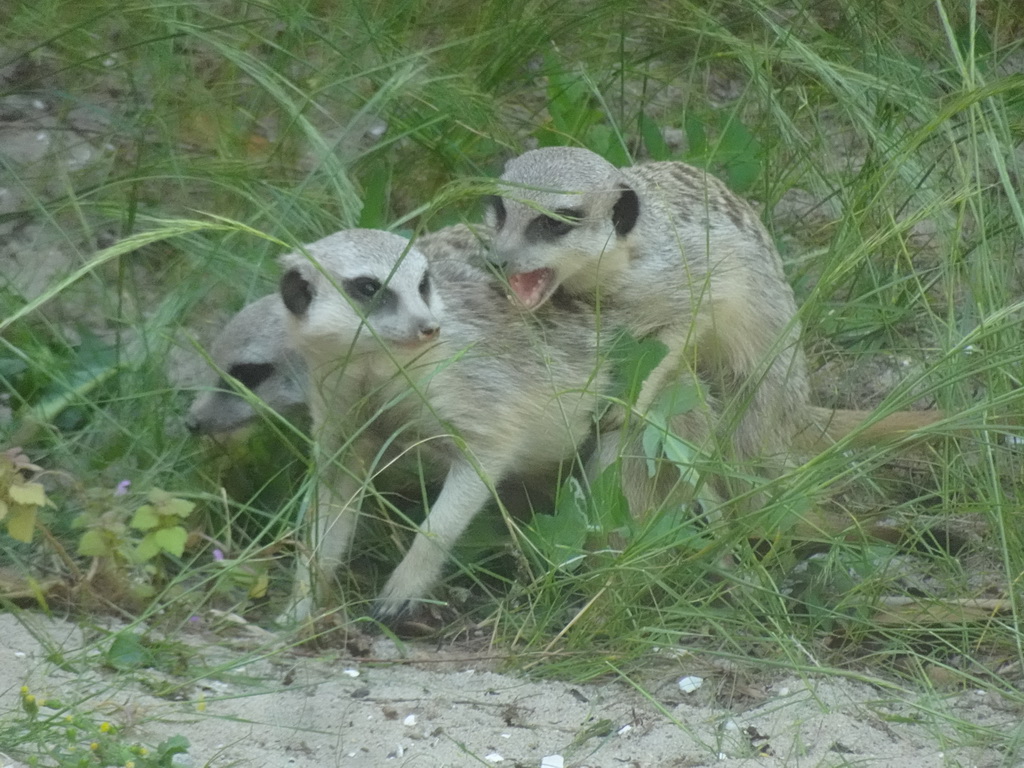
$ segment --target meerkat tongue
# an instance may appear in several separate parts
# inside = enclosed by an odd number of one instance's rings
[[[547,297],[555,277],[554,270],[546,267],[531,271],[508,276],[508,284],[521,304],[528,309],[532,309],[540,305]]]

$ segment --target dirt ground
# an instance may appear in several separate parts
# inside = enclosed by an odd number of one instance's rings
[[[74,624],[26,612],[0,614],[0,723],[20,713],[19,691],[24,684],[39,698],[57,697],[118,726],[126,739],[152,745],[179,734],[190,741],[189,753],[175,757],[176,766],[430,766],[506,765],[526,768],[585,767],[780,766],[1009,766],[1001,752],[985,747],[985,732],[1022,730],[1020,712],[993,693],[968,689],[946,694],[913,692],[837,676],[762,675],[732,699],[746,703],[728,708],[715,702],[724,687],[735,683],[730,670],[677,649],[651,661],[659,677],[643,681],[642,690],[620,679],[580,686],[494,672],[498,660],[486,652],[412,644],[400,648],[388,639],[377,639],[366,658],[352,659],[333,653],[314,654],[283,648],[284,638],[243,623],[227,636],[210,632],[201,616],[185,639],[193,677],[144,670],[115,672],[102,664],[110,636],[92,631],[93,643]],[[0,745],[0,768],[22,768],[10,745]],[[178,683],[175,694],[160,699],[151,693],[161,683]],[[46,660],[55,647],[72,663],[63,669]]]

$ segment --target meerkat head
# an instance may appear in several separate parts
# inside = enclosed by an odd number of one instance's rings
[[[400,236],[376,230],[346,230],[304,247],[304,252],[285,255],[279,259],[284,271],[280,284],[280,293],[304,352],[313,358],[336,361],[351,352],[377,350],[382,341],[396,351],[406,350],[418,353],[423,344],[435,341],[441,332],[437,318],[443,309],[441,299],[433,289],[426,257]]]
[[[288,417],[306,407],[306,369],[301,357],[289,342],[286,331],[285,309],[278,294],[272,294],[247,305],[230,319],[211,346],[210,359],[218,376],[209,382],[209,388],[198,395],[189,408],[185,421],[186,427],[194,434],[214,435],[231,432],[248,424],[257,417],[257,408],[228,380],[232,378],[275,411]]]
[[[508,162],[500,181],[502,194],[488,199],[487,223],[494,233],[489,259],[506,273],[511,290],[525,307],[532,309],[544,303],[561,284],[574,293],[592,292],[608,277],[624,270],[628,260],[626,239],[636,224],[640,211],[638,196],[619,170],[593,152],[577,148],[553,147],[530,151]]]

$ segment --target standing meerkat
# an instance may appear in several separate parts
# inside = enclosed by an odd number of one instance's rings
[[[614,308],[627,318],[627,327],[637,337],[657,336],[670,352],[645,383],[636,407],[642,411],[681,367],[695,371],[721,404],[741,409],[728,441],[734,460],[785,460],[795,434],[807,427],[809,388],[794,295],[784,276],[779,254],[755,212],[714,177],[681,162],[659,162],[618,169],[588,149],[543,147],[509,161],[500,180],[502,195],[490,198],[487,221],[495,233],[490,259],[506,273],[509,286],[523,307],[533,310],[543,305],[558,291],[598,307]]]
[[[284,272],[280,285],[293,343],[306,360],[319,481],[312,556],[301,562],[292,601],[284,615],[290,620],[305,620],[324,595],[320,577],[313,592],[307,588],[311,569],[327,575],[339,566],[349,548],[366,483],[385,442],[414,447],[445,467],[445,482],[407,553],[376,600],[375,614],[383,619],[395,619],[435,586],[454,542],[492,494],[494,485],[511,475],[530,476],[572,457],[591,430],[592,418],[608,379],[592,312],[585,306],[540,308],[533,316],[514,307],[488,274],[450,258],[431,263],[403,237],[373,230],[353,230],[338,233],[280,259]]]
[[[721,451],[734,462],[755,462],[754,470],[777,475],[793,452],[815,453],[855,431],[851,444],[878,444],[943,420],[942,411],[901,411],[879,419],[868,411],[834,410],[812,406],[794,295],[786,279],[778,251],[755,211],[714,176],[681,162],[655,162],[619,169],[587,149],[555,147],[530,151],[508,162],[500,181],[502,195],[489,197],[486,219],[493,237],[489,259],[506,274],[508,285],[522,306],[534,311],[558,294],[586,302],[599,312],[613,310],[635,337],[655,337],[664,342],[669,352],[644,383],[634,409],[642,414],[672,381],[689,381],[708,390],[705,414],[673,417],[673,431],[706,449]],[[634,457],[623,465],[623,488],[636,514],[664,500],[666,477],[651,478],[634,434],[625,452]],[[590,474],[613,462],[623,448],[614,438],[602,440]]]

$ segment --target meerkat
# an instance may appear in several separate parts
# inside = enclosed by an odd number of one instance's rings
[[[322,577],[308,590],[311,570],[329,574],[340,565],[352,539],[366,479],[381,451],[381,435],[388,435],[388,443],[416,447],[444,467],[445,481],[408,551],[376,599],[374,614],[392,621],[429,593],[439,578],[451,548],[471,520],[491,497],[495,484],[512,475],[527,476],[574,457],[591,430],[593,416],[609,379],[593,314],[585,305],[541,308],[531,316],[504,299],[504,288],[486,273],[452,259],[429,260],[400,236],[372,230],[343,231],[282,257],[281,297],[288,312],[291,340],[306,360],[319,481],[313,553],[301,563],[292,600],[283,617],[291,621],[308,619],[315,603],[323,600]]]
[[[306,367],[302,358],[288,339],[285,319],[287,314],[278,292],[249,303],[230,319],[211,345],[210,357],[216,377],[197,395],[186,414],[185,423],[190,432],[199,435],[212,435],[232,432],[245,426],[258,417],[254,396],[269,409],[285,417],[290,417],[306,410]],[[253,395],[248,398],[225,380],[225,376],[234,379]]]
[[[598,310],[615,309],[635,337],[658,337],[669,351],[645,382],[635,406],[642,413],[673,379],[687,378],[707,388],[709,397],[721,406],[716,446],[740,462],[757,462],[760,470],[773,475],[784,467],[794,448],[823,447],[871,419],[870,412],[836,411],[810,406],[807,366],[799,341],[801,331],[793,292],[784,275],[779,251],[754,210],[712,175],[680,162],[655,162],[619,169],[587,149],[557,147],[532,150],[510,161],[499,181],[501,195],[488,198],[486,221],[492,231],[491,262],[505,273],[510,290],[523,307],[534,311],[559,294],[584,301]],[[941,415],[903,412],[872,426],[862,437],[867,443],[939,420]],[[604,442],[597,466],[608,464],[622,448],[613,441]],[[712,436],[682,432],[685,437],[707,445]],[[641,470],[626,484],[644,483]],[[676,421],[678,429],[693,428]]]

